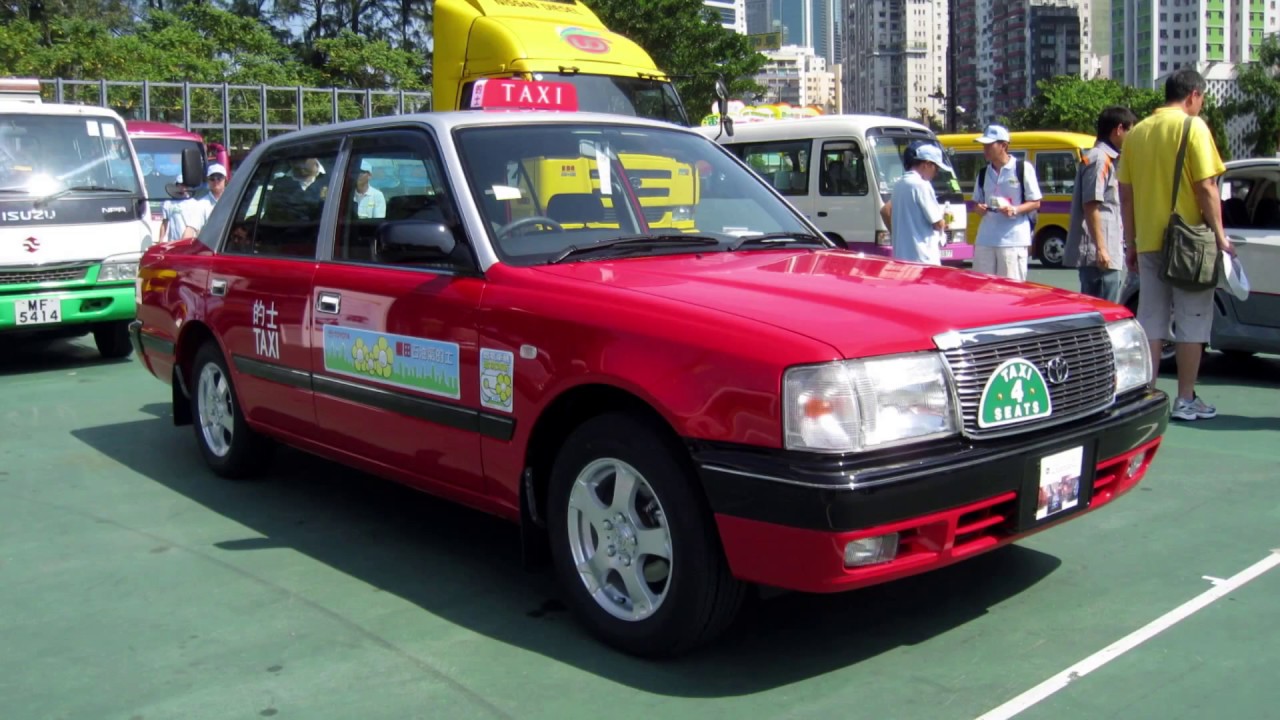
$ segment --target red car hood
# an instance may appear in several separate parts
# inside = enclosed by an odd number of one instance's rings
[[[576,263],[539,267],[540,271],[574,279],[602,284],[695,305],[787,329],[830,344],[846,358],[934,348],[931,337],[947,331],[1018,322],[1088,312],[1101,312],[1108,320],[1127,315],[1125,308],[1040,284],[1025,284],[956,269],[897,262],[840,251],[758,251],[731,253],[711,253],[693,258],[687,255]]]

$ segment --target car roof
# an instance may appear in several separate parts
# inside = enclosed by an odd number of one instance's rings
[[[1245,168],[1275,168],[1280,167],[1280,157],[1264,158],[1252,158],[1232,160],[1224,163],[1225,167],[1229,170]]]
[[[459,128],[490,126],[519,126],[562,123],[625,125],[666,129],[693,133],[690,129],[667,122],[614,114],[589,112],[526,111],[505,112],[473,110],[413,113],[347,121],[302,129],[274,137],[260,144],[261,148],[307,140],[408,124],[417,124],[433,128],[442,134]]]
[[[180,126],[155,121],[129,120],[125,122],[127,133],[134,138],[157,138],[194,140],[203,141],[202,136],[197,133],[185,130]]]
[[[756,139],[794,139],[802,134],[825,133],[847,133],[851,131],[861,134],[872,128],[904,128],[920,131],[928,131],[927,127],[914,121],[884,115],[862,114],[842,114],[780,120],[768,120],[760,122],[734,122],[734,139],[743,134]],[[702,134],[719,131],[717,126],[699,128]],[[725,140],[732,141],[733,137]]]
[[[9,114],[74,116],[81,116],[101,118],[110,118],[123,123],[122,117],[111,109],[98,106],[49,103],[37,103],[13,100],[0,100],[0,113]]]

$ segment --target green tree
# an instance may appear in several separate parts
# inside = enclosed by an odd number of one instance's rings
[[[715,98],[715,79],[722,74],[731,97],[750,97],[764,91],[753,79],[767,59],[752,49],[747,38],[721,27],[719,16],[705,6],[701,0],[583,0],[611,30],[629,38],[646,50],[658,67],[672,76],[694,124],[711,111]]]
[[[1246,63],[1237,68],[1237,82],[1245,99],[1226,104],[1224,108],[1229,116],[1242,116],[1253,115],[1257,122],[1257,128],[1246,135],[1246,141],[1253,145],[1253,156],[1270,156],[1275,154],[1280,140],[1280,38],[1274,35],[1265,39],[1259,50],[1257,61]]]
[[[1148,89],[1131,87],[1111,79],[1097,78],[1087,80],[1073,75],[1063,75],[1040,81],[1037,85],[1038,94],[1028,107],[1018,109],[1004,121],[1011,130],[1053,130],[1094,134],[1098,115],[1108,106],[1117,105],[1129,107],[1141,120],[1165,103],[1163,89]],[[1229,114],[1217,101],[1213,95],[1206,95],[1206,102],[1201,114],[1212,131],[1220,153],[1224,159],[1229,159],[1230,151],[1226,141],[1226,125]]]

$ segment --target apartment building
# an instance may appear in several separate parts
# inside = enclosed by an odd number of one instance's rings
[[[877,113],[918,120],[944,122],[946,113],[948,14],[947,0],[845,0],[843,44],[845,51],[843,72],[844,112]]]
[[[704,0],[705,7],[710,8],[718,14],[722,26],[740,34],[747,34],[747,13],[745,0]]]
[[[1110,48],[1110,28],[1100,35],[1095,32],[1099,12],[1106,19],[1110,0],[954,0],[956,29],[955,55],[957,66],[954,92],[958,106],[965,107],[964,118],[975,125],[990,122],[1028,104],[1036,95],[1036,85],[1040,80],[1062,74],[1097,76],[1107,67]]]
[[[815,54],[812,48],[792,45],[787,45],[778,50],[765,52],[768,61],[754,80],[767,88],[763,102],[770,103],[784,102],[796,106],[816,105],[826,112],[835,112],[839,108],[835,74],[826,64],[825,59]]]
[[[1157,80],[1182,67],[1193,67],[1205,63],[1239,63],[1254,60],[1263,37],[1280,29],[1276,0],[1114,0],[1112,19],[1112,77],[1128,84],[1143,87],[1156,87]]]

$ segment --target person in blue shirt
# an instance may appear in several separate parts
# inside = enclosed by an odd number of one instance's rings
[[[944,211],[937,201],[932,181],[940,169],[953,173],[952,168],[945,163],[939,146],[924,142],[915,148],[914,158],[906,158],[907,172],[894,184],[891,196],[892,218],[890,233],[894,258],[936,265],[941,265],[940,249],[943,243]]]

